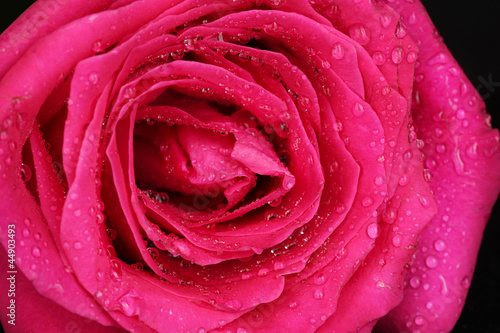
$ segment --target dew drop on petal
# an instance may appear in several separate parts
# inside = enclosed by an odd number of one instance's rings
[[[99,281],[103,281],[104,279],[104,272],[103,274],[102,270],[98,269],[96,273],[96,280]]]
[[[323,298],[324,294],[324,292],[322,288],[320,288],[316,290],[315,291],[313,295],[314,299],[318,300]]]
[[[407,174],[403,174],[400,178],[398,183],[399,183],[400,186],[406,186],[409,182],[410,178]]]
[[[403,49],[400,47],[395,47],[392,51],[391,55],[391,59],[394,64],[399,64],[402,62],[403,58]]]
[[[353,109],[353,114],[357,117],[361,117],[364,113],[365,110],[364,109],[363,105],[359,104],[361,103],[356,103]]]
[[[436,151],[441,154],[445,153],[446,152],[446,148],[444,144],[437,144],[436,147]]]
[[[338,42],[333,45],[332,52],[331,51],[333,58],[334,58],[338,60],[342,59],[345,55],[345,51],[344,48],[340,42]]]
[[[417,60],[418,54],[418,53],[414,51],[410,51],[409,53],[408,51],[407,58],[407,62],[411,64],[416,62],[415,61]]]
[[[396,27],[396,29],[395,34],[397,38],[403,38],[407,35],[407,31],[403,24],[400,21]]]
[[[314,283],[319,286],[325,284],[327,279],[326,277],[323,273],[319,273],[314,276]]]
[[[31,168],[27,165],[23,163],[21,165],[21,175],[23,182],[27,182],[31,179],[32,175],[32,173]]]
[[[366,197],[362,200],[362,204],[364,207],[368,207],[372,205],[373,203],[373,199],[370,197]]]
[[[467,289],[468,288],[469,288],[471,284],[471,280],[470,277],[466,276],[462,279],[461,283],[462,287]]]
[[[434,247],[436,251],[441,252],[445,250],[446,246],[446,245],[444,241],[445,240],[439,239],[434,242]]]
[[[224,303],[224,306],[227,308],[234,310],[240,310],[242,308],[242,304],[239,300],[235,299],[233,299]]]
[[[424,320],[423,317],[419,316],[416,316],[414,320],[415,324],[420,326],[424,324]]]
[[[420,283],[420,278],[416,276],[413,276],[410,280],[409,282],[411,287],[415,288],[416,290],[416,288],[420,287],[421,281]]]
[[[35,246],[35,247],[32,248],[32,255],[35,257],[40,257],[41,253],[40,249],[39,248]]]
[[[438,266],[438,262],[437,258],[431,255],[427,257],[425,261],[426,266],[430,268],[434,268]]]
[[[349,33],[350,37],[359,43],[359,44],[364,45],[368,44],[370,40],[370,31],[365,25],[361,24],[353,24],[349,29]]]
[[[380,234],[380,229],[377,223],[371,223],[367,228],[367,233],[369,237],[373,239],[377,238]]]
[[[401,246],[401,236],[397,235],[393,237],[392,242],[395,247],[397,247]]]
[[[413,153],[411,149],[408,149],[403,155],[403,160],[407,162],[409,162],[413,157]]]
[[[382,26],[382,27],[386,28],[389,27],[389,26],[391,22],[391,16],[387,14],[382,14],[380,17],[380,22]]]
[[[372,58],[374,62],[377,66],[381,66],[382,65],[386,62],[386,58],[384,54],[382,52],[378,51],[377,51],[372,54]]]
[[[89,74],[88,79],[91,84],[97,84],[99,80],[99,78],[98,74],[94,73],[90,73],[92,74]]]

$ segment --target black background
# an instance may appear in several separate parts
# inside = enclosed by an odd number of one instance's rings
[[[500,44],[500,23],[500,0],[422,0],[441,35],[474,86],[479,87],[480,91],[484,96],[489,93],[485,99],[488,111],[492,116],[492,125],[496,128],[500,128],[500,55],[497,49]],[[466,303],[462,315],[453,332],[489,333],[500,332],[500,202],[497,201],[484,236],[475,273]],[[0,31],[2,31],[34,1],[21,1],[2,1],[0,8]],[[494,91],[488,91],[483,83],[490,76],[497,86],[490,87]]]

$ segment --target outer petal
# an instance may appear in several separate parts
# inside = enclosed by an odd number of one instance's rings
[[[484,227],[500,187],[500,155],[498,131],[491,129],[488,118],[484,111],[484,105],[479,96],[458,66],[445,46],[435,33],[434,27],[420,2],[395,1],[390,3],[402,16],[408,28],[408,32],[420,46],[420,65],[416,70],[415,98],[413,107],[414,117],[419,129],[419,137],[425,141],[424,153],[426,157],[425,164],[433,176],[430,184],[440,210],[422,236],[413,266],[407,278],[407,288],[403,302],[379,323],[378,327],[384,331],[404,332],[417,329],[427,332],[451,331],[461,312],[473,272]]]
[[[0,53],[0,78],[4,75],[27,49],[35,42],[63,25],[82,17],[108,8],[115,0],[41,0],[37,1],[29,8],[11,25],[0,35],[0,45],[2,45],[2,50]]]
[[[50,332],[68,332],[125,333],[126,331],[122,329],[103,326],[97,322],[80,316],[72,312],[47,298],[40,295],[33,286],[32,282],[27,279],[20,271],[15,274],[16,295],[12,298],[4,297],[1,298],[1,305],[3,309],[7,308],[11,299],[15,299],[16,313],[15,326],[6,322],[11,319],[3,314],[2,319],[2,325],[6,333],[27,332],[37,333]],[[6,295],[9,288],[8,279],[2,278],[0,284],[1,291]],[[2,272],[9,271],[5,259],[0,265]],[[6,259],[6,253],[4,249],[0,248],[1,257]]]

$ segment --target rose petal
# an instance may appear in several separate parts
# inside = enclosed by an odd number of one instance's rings
[[[8,273],[7,277],[15,276],[15,292],[15,297],[2,297],[1,302],[2,308],[7,308],[7,314],[11,312],[8,307],[11,306],[10,300],[15,300],[14,309],[15,319],[12,324],[8,322],[11,318],[7,316],[7,320],[3,319],[3,329],[7,332],[62,332],[79,330],[100,333],[108,332],[117,333],[126,333],[123,329],[114,327],[104,326],[97,321],[85,318],[71,311],[66,307],[50,299],[39,294],[33,286],[32,281],[28,280],[23,273],[19,271],[13,275]],[[10,280],[4,278],[0,283],[2,290],[9,290],[10,286]],[[0,264],[2,271],[7,272],[11,271],[6,264],[8,262],[4,261]],[[2,257],[7,258],[7,254],[3,248],[0,251]]]
[[[440,211],[422,235],[415,261],[407,277],[407,287],[403,301],[388,317],[383,319],[378,327],[388,331],[397,331],[418,329],[431,332],[450,331],[454,326],[463,306],[474,268],[483,230],[500,187],[498,131],[492,130],[483,111],[484,105],[477,93],[458,66],[441,40],[434,35],[434,27],[419,0],[412,4],[401,1],[390,3],[400,13],[407,24],[408,32],[421,46],[420,65],[416,72],[415,92],[416,96],[413,107],[419,135],[425,142],[424,152],[426,166],[431,169],[433,177],[430,184]]]

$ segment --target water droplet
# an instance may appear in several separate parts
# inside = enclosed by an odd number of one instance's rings
[[[102,270],[98,269],[96,273],[96,277],[97,281],[103,281],[104,279],[104,272],[103,274]]]
[[[287,190],[289,190],[293,188],[295,184],[295,182],[293,178],[291,178],[287,179],[287,180],[283,182],[283,187]]]
[[[420,316],[416,316],[414,320],[415,324],[420,326],[424,324],[424,318]]]
[[[104,50],[102,44],[102,42],[100,41],[95,41],[92,45],[92,51],[96,53],[101,52]]]
[[[120,282],[121,280],[122,272],[122,268],[121,261],[117,259],[111,259],[110,261],[111,265],[110,274],[112,280],[116,282]]]
[[[400,186],[406,186],[409,182],[410,178],[407,174],[403,174],[400,178],[398,183],[399,183]]]
[[[122,296],[118,301],[118,302],[123,313],[124,314],[129,317],[134,316],[137,314],[137,308],[135,300],[133,296],[129,294]]]
[[[429,198],[427,196],[419,195],[418,194],[419,200],[420,202],[423,207],[429,207],[431,202]]]
[[[421,283],[420,278],[416,276],[413,276],[410,280],[409,282],[411,287],[415,288],[415,289],[420,287]]]
[[[22,233],[24,237],[29,237],[30,233],[29,229],[23,229],[23,232]]]
[[[242,304],[239,300],[233,299],[224,303],[224,306],[229,309],[238,311],[239,310],[242,308]]]
[[[282,197],[278,197],[278,198],[268,203],[272,207],[277,207],[281,205],[282,201]]]
[[[344,48],[340,42],[338,42],[334,44],[332,50],[332,57],[338,60],[342,59],[345,55],[345,51]]]
[[[137,271],[143,271],[144,269],[144,265],[140,262],[135,263],[131,264],[132,269],[133,268]]]
[[[297,307],[297,303],[294,301],[293,301],[289,303],[289,307],[292,309],[295,309]]]
[[[278,261],[274,263],[274,270],[280,270],[284,268],[285,266],[285,264],[283,262],[279,261]]]
[[[391,59],[394,64],[400,64],[402,61],[404,53],[402,48],[400,47],[395,47],[392,51],[391,55]]]
[[[426,159],[425,164],[428,169],[435,169],[437,166],[437,162],[434,158],[430,157]]]
[[[322,273],[317,273],[314,277],[314,283],[319,286],[325,284],[327,279],[325,275]]]
[[[276,211],[272,210],[268,210],[265,214],[265,219],[268,221],[272,220],[278,217],[278,213],[277,215]]]
[[[397,23],[395,34],[397,38],[403,38],[407,35],[407,31],[405,27],[404,26],[401,21]]]
[[[417,21],[417,16],[415,12],[413,12],[409,15],[408,20],[409,24],[413,24],[412,25],[416,23]]]
[[[423,172],[423,176],[425,180],[425,181],[430,182],[432,180],[433,176],[430,170],[428,169],[424,169]]]
[[[416,61],[418,57],[418,53],[414,51],[410,51],[409,53],[408,51],[407,58],[406,57],[407,61],[407,62],[411,64],[416,62],[414,61]]]
[[[470,277],[466,276],[462,279],[461,283],[462,287],[467,289],[468,288],[471,286],[471,281]]]
[[[413,153],[411,149],[408,149],[403,155],[403,160],[407,162],[409,162],[413,157]]]
[[[362,200],[362,204],[364,207],[368,207],[372,205],[373,203],[373,199],[370,197],[366,197]]]
[[[461,119],[465,119],[466,115],[465,112],[466,111],[462,109],[458,109],[456,114],[457,118],[463,120]]]
[[[35,247],[32,248],[32,255],[35,257],[40,257],[41,253],[40,249],[39,248],[35,246]]]
[[[446,150],[446,146],[443,144],[437,144],[436,147],[436,151],[441,154],[445,153]]]
[[[389,27],[389,26],[391,22],[391,16],[387,14],[382,14],[380,17],[380,21],[381,25],[385,28]]]
[[[158,249],[157,249],[154,247],[148,247],[147,249],[153,260],[157,259],[159,257],[159,253]],[[114,248],[113,249],[114,251]]]
[[[90,73],[92,74],[89,74],[88,79],[91,84],[97,84],[99,80],[99,78],[98,74],[94,73]]]
[[[438,266],[438,262],[437,258],[431,255],[427,257],[425,261],[426,266],[430,268],[434,268]]]
[[[379,175],[374,178],[374,184],[378,186],[382,186],[384,183],[384,177],[381,175]]]
[[[377,51],[372,54],[372,58],[374,62],[377,66],[381,66],[382,65],[386,62],[386,58],[384,54],[385,53],[379,52],[381,51]]]
[[[434,242],[434,247],[436,251],[440,252],[444,251],[446,247],[446,244],[443,239],[439,239]]]
[[[361,117],[364,113],[365,110],[364,109],[363,105],[362,105],[359,103],[355,103],[353,110],[353,114],[357,117]]]
[[[336,258],[338,259],[342,259],[346,257],[347,255],[347,250],[345,248],[341,248],[337,254],[336,253]]]
[[[76,249],[81,249],[83,247],[81,242],[77,241],[75,243],[74,241],[73,247]]]
[[[448,60],[448,59],[447,55],[443,52],[439,52],[439,53],[435,55],[435,56],[428,60],[428,64],[431,65],[445,64]]]
[[[27,165],[23,163],[21,165],[21,175],[23,182],[27,182],[31,179],[32,175],[32,173],[31,168]]]
[[[258,276],[261,277],[267,276],[269,274],[269,270],[265,268],[263,268],[258,271]]]
[[[124,91],[124,95],[123,95],[125,99],[129,99],[135,96],[136,91],[135,87],[131,86],[128,86]]]
[[[331,68],[331,65],[328,61],[324,60],[322,62],[322,67],[325,69],[327,69]]]
[[[336,208],[336,212],[339,214],[343,213],[346,209],[345,205],[341,203],[339,203]]]
[[[380,229],[377,223],[371,223],[367,228],[367,233],[369,237],[373,239],[377,238],[380,234]]]
[[[441,293],[444,295],[448,295],[449,293],[449,291],[445,277],[443,275],[439,275],[438,278],[441,280],[442,284]]]
[[[322,288],[320,288],[316,290],[313,295],[314,299],[318,300],[323,298],[324,294],[324,292]]]
[[[393,209],[389,208],[385,210],[383,214],[383,219],[386,223],[391,224],[395,222],[396,218],[396,213]]]
[[[399,235],[397,235],[393,237],[392,242],[395,247],[400,247],[401,245],[401,236]]]
[[[359,43],[359,44],[364,45],[368,44],[370,40],[370,31],[365,25],[361,24],[353,24],[349,29],[349,33],[350,37]]]

